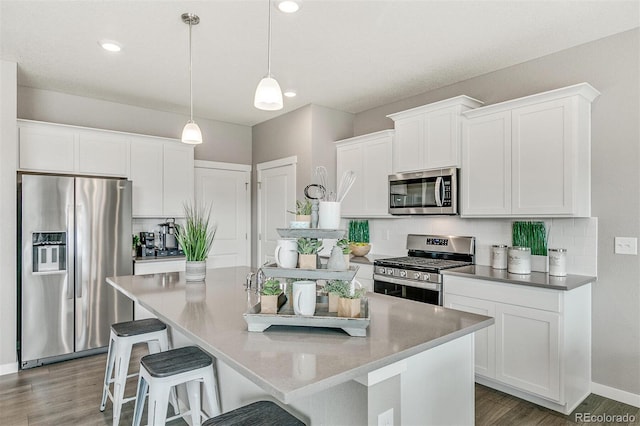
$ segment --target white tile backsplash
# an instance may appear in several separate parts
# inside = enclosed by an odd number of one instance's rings
[[[511,223],[517,220],[542,220],[540,219],[466,219],[458,217],[434,217],[415,216],[411,217],[387,219],[369,219],[372,249],[371,253],[393,256],[406,255],[406,237],[408,233],[424,234],[476,236],[476,263],[480,265],[490,265],[490,247],[494,244],[502,244],[511,245]],[[567,248],[567,271],[572,274],[597,276],[597,218],[543,219],[548,231],[548,248]]]

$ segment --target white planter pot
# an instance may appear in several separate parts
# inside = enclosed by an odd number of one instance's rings
[[[185,273],[185,277],[186,281],[203,281],[206,276],[206,261],[186,261]]]

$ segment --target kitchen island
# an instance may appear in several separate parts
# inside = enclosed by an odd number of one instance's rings
[[[494,324],[492,318],[372,293],[367,293],[370,312],[370,324],[366,337],[350,337],[341,330],[303,327],[274,326],[261,333],[248,331],[243,314],[260,300],[253,290],[245,291],[244,284],[246,275],[254,270],[247,267],[208,269],[205,283],[185,283],[183,273],[171,273],[107,278],[108,283],[171,326],[175,345],[196,344],[216,358],[222,406],[224,412],[260,399],[271,399],[287,405],[287,409],[308,424],[378,424],[380,414],[392,424],[474,424],[474,332]]]

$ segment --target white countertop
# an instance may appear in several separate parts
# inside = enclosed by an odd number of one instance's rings
[[[493,324],[492,318],[378,294],[368,293],[371,320],[366,337],[350,337],[341,330],[304,327],[274,326],[261,333],[247,331],[247,325],[242,315],[259,300],[253,291],[244,290],[245,277],[253,269],[246,267],[208,269],[206,282],[198,284],[185,282],[183,273],[173,273],[107,278],[108,283],[180,331],[202,348],[283,402],[288,403],[297,398],[314,394],[445,343]],[[302,378],[295,374],[294,364],[309,354],[315,363],[314,376]]]

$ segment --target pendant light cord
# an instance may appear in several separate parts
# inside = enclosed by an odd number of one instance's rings
[[[190,19],[189,24],[189,62],[190,84],[190,121],[193,122],[193,99],[192,66],[192,23]]]
[[[271,68],[271,18],[271,0],[268,0],[268,8],[269,6],[268,13],[268,65],[268,72],[267,76],[271,78],[270,66]]]

